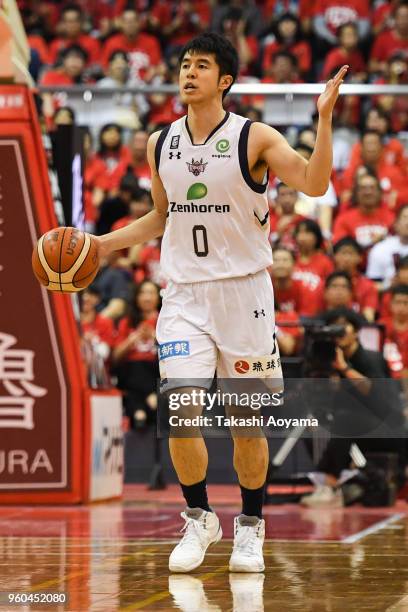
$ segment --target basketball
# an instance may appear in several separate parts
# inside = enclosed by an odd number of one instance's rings
[[[77,292],[87,287],[94,280],[99,268],[99,261],[97,244],[92,235],[72,227],[58,227],[41,236],[33,251],[32,258],[32,267],[37,280],[49,290],[67,293]]]

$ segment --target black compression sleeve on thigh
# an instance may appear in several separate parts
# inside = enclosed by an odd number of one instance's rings
[[[180,484],[185,499],[189,508],[200,508],[206,511],[211,511],[208,502],[206,483],[206,478],[200,482],[196,483],[192,485],[183,485],[181,482]]]
[[[257,489],[248,489],[240,485],[242,501],[242,514],[249,516],[256,516],[262,520],[262,509],[264,501],[265,485]]]

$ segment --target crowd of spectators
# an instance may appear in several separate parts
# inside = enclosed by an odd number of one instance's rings
[[[189,38],[209,28],[228,36],[240,53],[240,82],[297,83],[328,80],[344,62],[350,65],[347,83],[405,84],[408,76],[408,2],[401,1],[337,0],[262,1],[240,0],[164,0],[49,2],[45,0],[20,0],[19,4],[31,47],[31,74],[40,85],[94,84],[99,88],[178,82],[178,51]],[[381,346],[392,377],[408,379],[408,161],[400,136],[408,127],[408,96],[377,95],[370,97],[344,96],[339,99],[334,116],[334,169],[327,194],[313,199],[270,177],[268,193],[270,208],[270,241],[275,255],[271,274],[275,290],[279,345],[283,356],[302,355],[304,320],[343,306],[359,314],[365,324],[381,324],[385,336]],[[105,262],[95,283],[82,297],[81,316],[87,339],[101,339],[101,356],[120,388],[125,391],[127,414],[139,425],[150,421],[156,406],[157,357],[153,330],[160,306],[160,291],[166,283],[160,269],[160,239],[113,255]],[[112,121],[103,126],[96,139],[86,133],[84,191],[87,228],[99,235],[127,224],[151,210],[150,171],[146,156],[148,134],[186,113],[177,95],[129,95],[128,102],[136,120],[129,124]],[[75,111],[62,105],[58,95],[47,95],[42,102],[46,128],[51,132],[60,124],[75,123]],[[313,115],[307,125],[293,125],[287,135],[299,153],[309,159],[315,142],[317,115]],[[256,120],[261,120],[265,101],[262,96],[229,97],[227,108]],[[140,380],[137,389],[129,381]]]

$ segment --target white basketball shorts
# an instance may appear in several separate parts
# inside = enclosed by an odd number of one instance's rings
[[[166,391],[186,386],[209,388],[216,372],[218,378],[272,378],[282,381],[282,375],[279,351],[275,336],[274,300],[272,282],[267,271],[263,270],[255,274],[231,279],[183,284],[169,283],[164,293],[162,306],[157,325],[157,338],[159,345],[159,359],[162,390]]]

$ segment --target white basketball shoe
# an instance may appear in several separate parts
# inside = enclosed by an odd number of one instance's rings
[[[169,560],[169,569],[173,572],[189,572],[200,566],[203,561],[208,546],[217,542],[222,538],[222,531],[218,517],[214,512],[205,511],[200,508],[188,508],[180,514],[186,521],[184,526],[181,531],[185,532],[183,537],[171,553]]]
[[[263,572],[265,568],[262,550],[265,536],[265,521],[255,516],[240,515],[234,519],[234,539],[233,550],[229,564],[229,570],[232,572]]]

